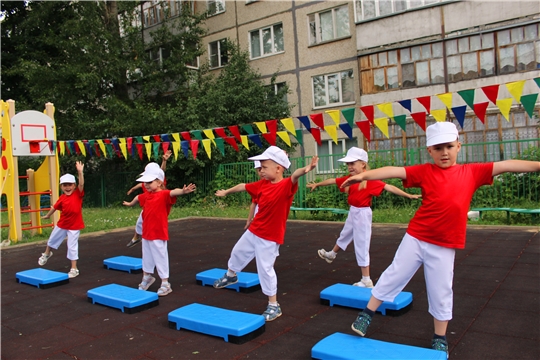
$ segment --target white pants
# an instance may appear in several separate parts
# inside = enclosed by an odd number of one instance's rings
[[[277,294],[277,276],[274,269],[274,264],[277,256],[279,256],[279,244],[271,241],[265,240],[255,235],[247,229],[232,249],[231,256],[228,262],[228,268],[235,272],[241,272],[254,257],[256,260],[257,270],[263,294],[269,296],[273,296]]]
[[[343,228],[336,242],[340,249],[345,251],[348,245],[354,240],[354,247],[358,266],[365,267],[370,265],[370,259],[369,252],[372,229],[372,211],[370,207],[362,207],[360,208],[351,206]]]
[[[136,224],[135,231],[138,235],[142,235],[143,231],[142,227],[143,223],[142,216],[143,211],[142,210],[137,220]]]
[[[58,249],[61,244],[67,235],[67,258],[70,260],[78,260],[78,241],[80,233],[80,230],[68,230],[60,228],[56,226],[51,233],[49,239],[47,243],[48,246],[54,249]]]
[[[156,268],[159,276],[162,279],[169,279],[169,263],[167,245],[168,241],[158,240],[152,240],[150,241],[143,238],[142,241],[142,265],[144,273],[153,274],[154,272],[154,268]]]
[[[452,290],[455,249],[447,248],[421,241],[406,233],[401,243],[390,266],[384,271],[372,291],[372,295],[377,299],[383,301],[393,301],[408,283],[421,265],[423,264],[428,298],[429,312],[434,318],[440,321],[447,321],[452,319],[453,299],[453,290]]]

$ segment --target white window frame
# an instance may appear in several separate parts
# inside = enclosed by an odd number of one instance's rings
[[[163,55],[164,48],[161,47],[155,50],[149,50],[149,52],[150,60],[155,61],[162,67],[163,65],[164,56]],[[156,58],[152,58],[154,51],[157,55],[157,57]],[[172,51],[171,50],[169,56],[170,57],[172,53]]]
[[[364,13],[364,5],[363,7],[364,0],[354,0],[354,8],[355,22],[360,22],[366,20],[372,20],[382,16],[389,16],[396,13],[400,13],[409,10],[422,8],[422,7],[444,2],[451,0],[415,0],[415,3],[421,1],[421,5],[415,6],[411,6],[411,0],[405,0],[406,9],[402,10],[396,10],[396,2],[403,2],[403,0],[369,0],[374,2],[376,15],[365,20],[363,13]],[[382,2],[388,3],[391,2],[392,10],[390,14],[380,15],[380,8],[379,4]],[[356,10],[360,9],[361,13]]]
[[[211,10],[213,5],[215,6],[215,12],[211,12],[210,15],[217,15],[225,12],[225,5],[226,1],[224,0],[207,0],[207,10],[209,11]]]
[[[275,51],[276,45],[276,41],[274,33],[274,27],[281,24],[283,34],[283,23],[277,23],[272,25],[262,28],[250,31],[249,31],[248,35],[248,39],[250,55],[250,59],[257,59],[278,54],[284,53],[284,49],[280,51]],[[272,50],[269,54],[264,54],[263,35],[263,31],[269,29],[270,29],[271,36],[272,42]],[[252,34],[258,31],[259,37],[259,47],[261,51],[261,55],[256,57],[253,56],[251,44],[252,42]]]
[[[330,139],[321,141],[322,145],[321,146],[315,145],[315,152],[318,157],[319,155],[320,147],[325,146],[329,150],[328,153],[329,156],[334,155],[333,148],[334,141]],[[334,168],[334,161],[330,161],[330,169],[324,170],[320,170],[317,164],[316,173],[319,174],[333,174],[338,172],[339,168]],[[337,147],[341,144],[341,150],[340,154],[343,153],[343,154],[347,152],[347,141],[354,141],[358,142],[356,138],[351,139],[345,138],[336,140],[338,141]],[[326,154],[322,155],[326,157]],[[343,162],[339,164],[344,164]]]
[[[226,65],[221,63],[222,55],[221,49],[222,43],[227,39],[221,39],[209,43],[208,46],[208,52],[209,56],[208,60],[209,60],[210,69],[215,69],[220,68]],[[218,66],[212,66],[211,60],[212,56],[212,51],[211,53],[212,45],[212,44],[217,43],[217,48],[218,54],[217,52],[218,60]]]
[[[313,109],[318,109],[337,106],[353,104],[355,103],[355,100],[346,102],[343,102],[343,87],[341,79],[341,74],[345,72],[349,73],[350,72],[355,73],[352,69],[345,70],[333,73],[317,75],[313,76],[311,82],[312,93]],[[315,90],[314,77],[324,76],[325,84],[325,99],[326,105],[316,105],[315,96]],[[329,103],[328,81],[328,77],[332,76],[336,75],[339,83],[339,102]],[[354,82],[354,77],[352,77],[352,81]]]
[[[333,41],[338,39],[342,39],[350,36],[351,32],[349,23],[348,31],[349,30],[347,35],[339,36],[337,34],[337,28],[336,11],[337,11],[343,8],[347,10],[348,15],[348,5],[343,5],[338,7],[337,7],[311,14],[308,14],[308,31],[309,45],[314,45],[319,44],[323,42]],[[320,22],[320,18],[321,14],[329,12],[330,10],[332,14],[333,38],[328,40],[322,40],[321,35],[322,32]],[[312,15],[314,17],[315,25],[315,38],[313,38],[311,30],[311,19]]]

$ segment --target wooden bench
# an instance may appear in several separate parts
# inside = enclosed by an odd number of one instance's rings
[[[508,208],[504,208],[500,207],[502,208],[472,208],[469,210],[474,211],[478,211],[479,213],[479,218],[482,219],[482,213],[488,211],[506,211],[507,217],[507,222],[510,223],[510,213],[512,212],[517,213],[528,214],[532,216],[535,221],[538,217],[540,213],[540,209],[528,209]]]
[[[290,210],[292,211],[293,215],[293,219],[296,219],[296,211],[308,211],[312,212],[327,211],[333,214],[337,215],[341,217],[344,215],[348,215],[349,211],[344,209],[330,208],[309,208],[291,207]]]

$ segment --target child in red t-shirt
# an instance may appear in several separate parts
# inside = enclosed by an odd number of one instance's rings
[[[41,256],[38,260],[38,264],[42,266],[46,264],[48,260],[53,254],[50,248],[58,249],[67,235],[67,257],[71,262],[71,268],[68,274],[69,278],[73,278],[79,275],[79,271],[77,267],[78,253],[78,241],[80,234],[80,230],[84,228],[84,224],[82,214],[82,207],[84,192],[84,179],[83,172],[84,166],[81,161],[76,161],[76,167],[78,174],[78,187],[75,178],[72,174],[64,174],[60,179],[60,186],[62,194],[46,215],[41,218],[45,219],[49,219],[53,213],[57,210],[61,212],[60,218],[50,235],[45,252]]]
[[[197,187],[193,184],[185,185],[182,189],[178,188],[171,190],[163,189],[164,172],[155,162],[154,165],[147,165],[145,172],[136,180],[142,183],[147,191],[137,196],[130,202],[122,202],[126,206],[132,206],[138,202],[143,209],[142,216],[144,225],[142,231],[142,255],[143,277],[142,281],[139,285],[137,289],[146,291],[156,280],[152,275],[156,269],[162,281],[161,285],[157,292],[158,296],[165,296],[173,291],[169,282],[169,263],[167,245],[169,239],[168,226],[168,216],[172,206],[176,201],[176,197],[193,192]]]
[[[345,251],[348,245],[354,241],[354,246],[357,262],[361,269],[362,277],[360,281],[353,284],[354,286],[372,288],[373,283],[370,277],[370,262],[369,251],[372,228],[372,210],[370,208],[373,196],[380,196],[384,190],[400,196],[406,197],[410,199],[418,199],[421,195],[411,195],[392,185],[390,185],[378,180],[370,181],[364,181],[359,184],[354,184],[345,188],[341,188],[342,183],[351,176],[362,173],[368,170],[368,155],[366,151],[356,147],[352,147],[347,152],[346,157],[338,160],[347,164],[350,175],[338,178],[330,178],[318,183],[311,183],[306,185],[313,191],[318,187],[336,184],[341,191],[348,193],[348,201],[350,208],[346,221],[338,239],[332,250],[328,252],[323,249],[318,250],[319,257],[328,263],[332,263],[340,249]]]
[[[236,273],[242,271],[252,259],[256,258],[257,270],[263,294],[268,295],[268,306],[263,315],[266,321],[271,321],[282,315],[281,307],[277,301],[277,278],[274,268],[275,259],[279,254],[279,247],[283,243],[287,219],[294,196],[298,189],[298,179],[316,167],[318,157],[313,157],[310,165],[296,170],[289,178],[283,178],[283,172],[290,167],[290,162],[285,152],[276,146],[271,146],[262,154],[248,159],[261,161],[261,169],[260,174],[262,179],[256,182],[245,184],[239,184],[230,189],[217,191],[216,196],[222,196],[246,190],[253,198],[257,199],[258,211],[249,227],[238,241],[232,250],[228,265],[228,270],[223,277],[214,282],[214,288],[222,288],[237,283],[238,279]]]
[[[452,289],[455,249],[463,249],[465,245],[467,214],[474,192],[481,186],[492,184],[494,176],[507,172],[523,173],[540,171],[540,162],[534,161],[512,160],[461,165],[457,163],[457,157],[461,147],[458,131],[452,122],[438,122],[426,128],[427,150],[434,163],[402,167],[384,167],[352,176],[343,183],[342,188],[366,180],[380,180],[392,178],[402,179],[404,187],[420,187],[422,192],[422,203],[413,218],[391,264],[383,273],[372,291],[372,295],[367,305],[351,326],[353,331],[364,336],[375,312],[383,301],[392,301],[404,288],[421,265],[424,265],[429,311],[434,320],[434,335],[432,342],[432,349],[448,352],[448,344],[446,338],[447,326],[452,317],[453,303],[453,293]]]

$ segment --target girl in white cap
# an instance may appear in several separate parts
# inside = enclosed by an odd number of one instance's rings
[[[348,202],[350,206],[349,214],[340,235],[331,251],[327,251],[323,249],[318,250],[319,257],[328,263],[332,263],[336,257],[337,253],[341,250],[345,251],[348,245],[354,241],[354,247],[358,266],[361,268],[362,276],[361,280],[353,284],[354,286],[372,288],[373,282],[370,277],[370,261],[369,252],[372,228],[372,210],[370,208],[373,196],[380,196],[384,190],[397,195],[412,199],[416,199],[422,197],[419,195],[411,195],[394,186],[378,180],[372,181],[367,181],[344,188],[341,188],[342,183],[351,176],[362,173],[368,170],[368,155],[366,151],[357,147],[352,147],[347,152],[347,156],[337,161],[346,163],[350,175],[338,178],[330,178],[318,183],[310,183],[306,186],[313,191],[320,186],[325,186],[336,184],[341,191],[348,193]]]
[[[76,161],[76,167],[78,174],[78,187],[75,178],[72,174],[64,174],[60,179],[60,186],[62,194],[46,215],[41,218],[48,219],[57,210],[61,212],[61,217],[51,233],[45,251],[38,260],[38,264],[42,266],[46,264],[48,260],[53,254],[51,248],[57,250],[67,235],[67,257],[71,262],[71,268],[68,274],[69,278],[73,278],[79,275],[79,271],[77,267],[78,253],[78,242],[80,230],[84,228],[84,224],[82,214],[82,207],[84,192],[84,179],[83,172],[84,166],[81,161]]]

